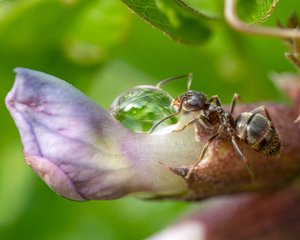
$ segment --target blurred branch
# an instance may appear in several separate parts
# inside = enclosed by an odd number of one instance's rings
[[[149,240],[186,239],[207,239],[212,240],[229,239],[233,240],[246,239],[258,239],[262,240],[277,239],[299,239],[300,235],[300,206],[299,208],[300,194],[299,187],[294,186],[277,192],[269,193],[242,194],[237,196],[224,197],[216,200],[209,206],[205,209],[182,219],[177,223],[163,231],[149,238]],[[174,236],[186,236],[183,238],[177,238]]]

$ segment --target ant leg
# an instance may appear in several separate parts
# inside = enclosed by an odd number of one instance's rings
[[[221,102],[219,97],[216,95],[212,96],[208,101],[209,102],[214,102],[217,106],[221,106]]]
[[[236,103],[236,102],[240,97],[240,95],[236,93],[234,93],[230,106],[230,114],[233,114]]]
[[[200,120],[201,118],[202,122],[206,128],[212,129],[213,127],[209,121],[209,120],[206,116],[202,115],[200,115],[199,118]]]
[[[187,179],[188,180],[196,167],[200,162],[203,158],[204,157],[210,143],[212,143],[215,138],[221,133],[218,132],[215,134],[211,137],[210,137],[208,141],[204,146],[202,150],[198,160],[188,172],[186,176],[185,175],[185,179]]]
[[[254,114],[261,112],[264,112],[269,121],[272,121],[270,115],[268,111],[265,107],[266,106],[260,106],[256,108],[251,111],[250,112]]]
[[[254,176],[253,172],[247,162],[247,159],[246,158],[240,149],[237,142],[235,137],[233,136],[232,135],[231,140],[232,144],[235,150],[243,161],[246,169],[250,176],[252,180],[254,180]]]
[[[189,91],[189,87],[191,84],[193,75],[191,74],[193,73],[185,73],[187,74],[183,74],[178,76],[168,78],[163,80],[156,84],[157,89],[158,88],[161,88],[161,86],[170,81],[171,81],[183,78],[188,77],[188,89]]]
[[[184,102],[184,98],[182,98],[179,106],[178,111],[173,114],[170,115],[162,119],[152,126],[153,127],[149,130],[149,134],[152,134],[155,129],[163,122],[168,119],[173,117],[177,115],[181,112],[183,103]]]
[[[178,132],[183,130],[187,127],[193,124],[194,123],[198,122],[200,124],[205,128],[212,129],[212,126],[209,121],[205,116],[201,115],[200,116],[193,119],[186,124],[181,128],[180,129],[176,129],[172,132]],[[201,118],[202,122],[198,120],[200,120]]]
[[[186,124],[181,128],[180,129],[176,129],[172,132],[179,132],[183,130],[194,123],[198,121],[198,118],[195,118],[193,119]]]
[[[150,130],[149,129],[149,134],[152,134],[154,131],[160,124],[168,119],[169,119],[177,115],[181,112],[181,109],[176,112],[175,113],[163,118],[155,124],[154,124]]]

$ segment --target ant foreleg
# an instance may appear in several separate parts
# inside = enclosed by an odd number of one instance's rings
[[[150,134],[153,133],[153,132],[160,124],[166,120],[171,118],[179,114],[180,114],[181,110],[182,110],[183,100],[182,100],[179,106],[178,111],[173,114],[169,115],[170,116],[165,117],[152,126],[152,127],[149,131]]]
[[[211,137],[210,137],[208,141],[204,146],[202,150],[198,160],[188,172],[186,176],[185,175],[185,179],[189,179],[191,175],[196,167],[204,157],[208,148],[209,144],[213,142],[213,141],[220,133],[218,132],[215,134]]]
[[[193,124],[198,121],[198,118],[195,118],[193,119],[183,126],[182,128],[173,130],[173,132],[179,132],[183,130],[189,126]]]
[[[173,114],[170,115],[162,119],[152,126],[153,127],[149,130],[149,134],[152,134],[154,131],[160,124],[168,119],[169,119],[177,115],[181,112],[181,109],[179,110]]]
[[[172,132],[179,132],[183,130],[189,126],[197,122],[204,128],[207,129],[213,129],[213,128],[207,117],[203,116],[205,115],[201,115],[193,119],[186,124],[181,128],[180,129],[176,129]],[[200,121],[201,120],[203,121]]]
[[[240,149],[237,142],[235,137],[233,136],[232,135],[231,140],[232,144],[235,150],[243,161],[246,169],[250,176],[252,180],[254,180],[254,176],[253,172],[247,162],[247,159],[246,158]]]
[[[210,123],[208,118],[206,116],[202,115],[200,115],[199,118],[200,120],[201,118],[203,125],[206,127],[204,128],[213,129],[213,127],[211,123]]]

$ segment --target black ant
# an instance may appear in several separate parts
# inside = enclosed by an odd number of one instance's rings
[[[278,156],[280,153],[280,147],[281,145],[279,135],[275,129],[272,121],[267,109],[263,106],[258,107],[249,112],[243,112],[235,119],[232,117],[236,102],[239,97],[239,94],[234,94],[230,107],[230,111],[226,112],[222,107],[219,97],[215,95],[208,99],[204,93],[190,90],[190,88],[192,81],[192,73],[182,75],[164,80],[157,84],[158,87],[172,80],[181,78],[188,77],[188,91],[175,99],[172,104],[178,107],[177,112],[162,119],[154,125],[150,131],[151,134],[156,127],[166,120],[177,115],[182,112],[190,112],[199,113],[199,115],[194,118],[180,129],[174,131],[180,131],[193,124],[197,123],[205,129],[212,130],[212,135],[204,146],[198,160],[195,164],[189,171],[185,177],[188,180],[195,168],[204,157],[208,148],[209,144],[213,142],[219,135],[226,135],[230,138],[232,145],[237,153],[243,161],[248,172],[252,179],[254,179],[254,175],[247,162],[246,158],[238,146],[237,139],[242,140],[251,146],[255,151],[263,153],[268,156]],[[265,116],[259,113],[264,112]]]

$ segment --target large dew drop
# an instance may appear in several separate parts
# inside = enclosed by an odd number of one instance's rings
[[[163,118],[175,112],[175,110],[172,105],[172,97],[165,91],[157,87],[153,86],[144,85],[142,86],[138,86],[133,88],[117,97],[114,101],[108,111],[119,121],[126,127],[136,132],[147,132],[151,129],[154,124]],[[177,119],[174,117],[163,122],[160,127],[168,126],[176,123]]]

